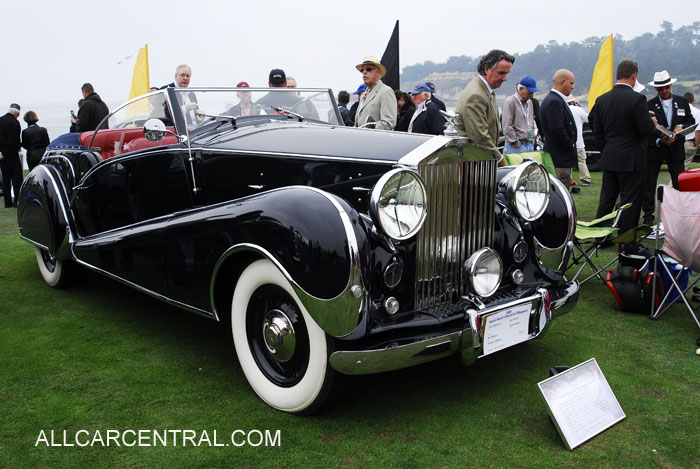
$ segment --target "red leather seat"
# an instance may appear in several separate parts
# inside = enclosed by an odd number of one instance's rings
[[[151,142],[145,138],[141,126],[136,128],[116,129],[101,129],[97,131],[90,131],[81,133],[80,138],[81,144],[87,146],[92,142],[92,147],[99,147],[102,158],[106,159],[124,153],[141,149],[168,145],[178,143],[177,138],[171,135],[166,134],[163,139],[157,142]],[[169,127],[168,130],[174,131],[174,127]],[[97,132],[94,139],[93,134]]]

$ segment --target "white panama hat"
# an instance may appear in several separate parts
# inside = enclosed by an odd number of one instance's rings
[[[652,86],[656,88],[663,87],[676,83],[677,79],[671,77],[667,70],[664,70],[660,72],[655,72],[653,81],[648,83],[651,87]]]

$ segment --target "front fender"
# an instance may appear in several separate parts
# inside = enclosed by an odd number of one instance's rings
[[[334,336],[344,336],[355,330],[365,316],[366,304],[366,291],[361,272],[367,250],[367,239],[359,224],[359,215],[345,203],[331,194],[311,187],[296,186],[273,191],[249,201],[246,211],[256,217],[246,216],[238,232],[237,243],[225,251],[217,261],[212,277],[210,295],[215,314],[220,318],[220,310],[227,305],[219,301],[230,284],[222,279],[229,277],[232,272],[239,272],[253,257],[265,257],[272,261],[286,277],[309,313],[323,330]]]
[[[66,188],[59,172],[54,167],[46,165],[39,165],[28,174],[21,187],[18,205],[18,221],[20,236],[33,244],[47,250],[53,257],[61,257],[70,235],[69,205],[66,194]]]

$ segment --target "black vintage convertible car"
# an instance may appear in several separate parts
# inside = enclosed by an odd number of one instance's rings
[[[467,365],[484,356],[542,335],[554,317],[571,309],[578,297],[578,284],[566,281],[561,273],[571,251],[576,211],[567,190],[535,161],[501,169],[495,156],[465,139],[343,127],[330,89],[182,89],[168,88],[131,101],[107,117],[108,128],[61,138],[66,143],[53,145],[23,183],[18,210],[20,235],[35,247],[39,270],[48,286],[68,287],[79,268],[98,272],[172,304],[229,324],[241,366],[253,390],[272,407],[291,413],[310,414],[326,400],[337,372],[349,375],[385,372],[457,354]]]

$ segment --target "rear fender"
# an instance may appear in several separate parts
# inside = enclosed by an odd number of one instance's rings
[[[67,248],[71,238],[71,229],[72,221],[70,215],[66,183],[58,169],[52,166],[41,164],[34,168],[28,175],[21,186],[18,207],[18,221],[20,234],[22,238],[39,247],[46,250],[54,257],[59,259],[71,257]]]

